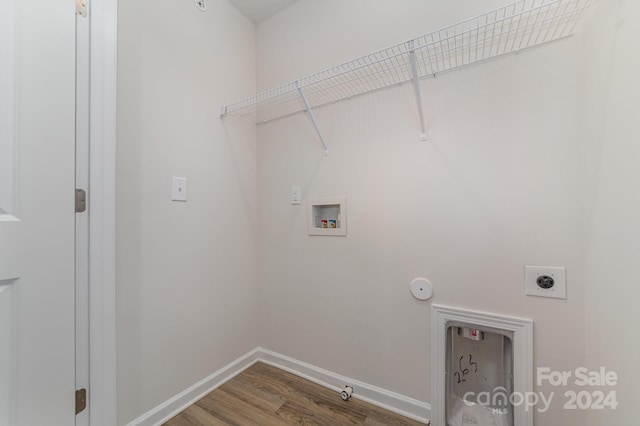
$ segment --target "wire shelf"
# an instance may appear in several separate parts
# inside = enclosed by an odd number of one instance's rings
[[[235,115],[259,123],[263,123],[380,89],[476,63],[570,36],[591,0],[522,0],[411,40],[259,93],[249,98],[222,107],[220,116]]]

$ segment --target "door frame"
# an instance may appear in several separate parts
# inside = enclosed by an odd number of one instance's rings
[[[75,189],[89,190],[89,131],[90,121],[89,117],[90,65],[90,17],[86,14],[82,15],[76,12],[75,21],[75,99],[76,103],[75,112]],[[78,212],[76,205],[75,222],[75,390],[89,389],[89,368],[90,364],[89,355],[89,293],[89,214],[87,210]],[[91,405],[76,413],[75,426],[89,426]]]
[[[91,26],[90,65],[90,148],[89,171],[91,207],[89,211],[89,278],[90,294],[89,298],[90,332],[89,342],[90,376],[89,402],[90,406],[90,425],[95,426],[117,425],[116,374],[116,265],[115,258],[116,212],[116,98],[117,58],[117,0],[90,0]]]

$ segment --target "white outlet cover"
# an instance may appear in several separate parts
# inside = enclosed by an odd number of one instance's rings
[[[417,299],[423,301],[431,299],[433,295],[433,287],[430,281],[424,278],[415,278],[410,284],[410,289],[413,296]]]
[[[531,296],[563,299],[567,299],[566,276],[566,267],[555,267],[535,266],[525,265],[525,294]],[[545,275],[553,278],[554,282],[553,288],[545,289],[540,287],[537,283],[538,278]]]

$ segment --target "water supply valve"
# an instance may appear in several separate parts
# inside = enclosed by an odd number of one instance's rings
[[[353,387],[349,386],[345,386],[344,390],[341,393],[341,398],[345,401],[349,400],[351,397],[353,393]]]

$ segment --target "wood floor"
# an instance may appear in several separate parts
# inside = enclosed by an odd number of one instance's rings
[[[338,393],[266,364],[258,362],[231,380],[209,394],[166,423],[165,426],[216,426],[227,425],[250,426],[310,425],[327,426],[352,425],[381,426],[415,426],[423,424],[381,409],[353,398],[348,401],[343,401]]]

